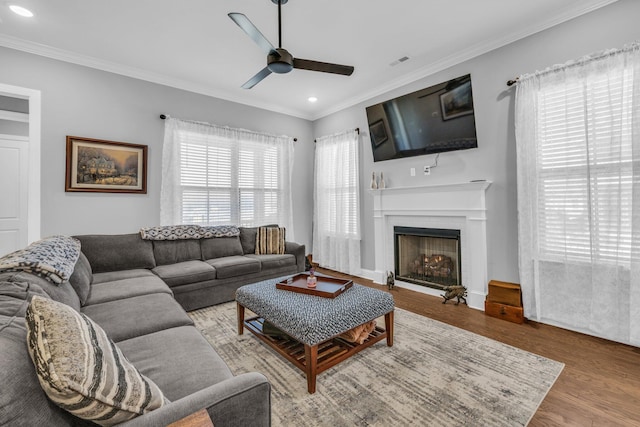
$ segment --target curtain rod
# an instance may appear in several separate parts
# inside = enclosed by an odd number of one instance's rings
[[[160,114],[160,119],[164,120],[168,117],[164,114]],[[295,143],[296,142],[297,142],[298,139],[294,137],[293,139]]]
[[[506,86],[511,86],[517,83],[518,83],[519,79],[519,77],[517,77],[511,80],[508,80],[506,84],[508,85]]]
[[[359,134],[360,134],[360,130],[359,127],[354,129],[356,130],[355,131]],[[314,139],[314,143],[318,142],[317,141],[317,139]]]

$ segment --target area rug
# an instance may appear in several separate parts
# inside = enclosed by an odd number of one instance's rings
[[[387,347],[384,340],[317,376],[317,393],[307,394],[307,383],[303,373],[247,331],[241,336],[237,335],[236,304],[232,302],[195,311],[190,313],[198,328],[229,366],[234,374],[256,371],[263,373],[272,384],[272,423],[273,427],[307,426],[522,426],[527,424],[563,369],[563,364],[434,320],[400,309],[395,310],[394,347]]]

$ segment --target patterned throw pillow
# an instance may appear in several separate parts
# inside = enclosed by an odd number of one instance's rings
[[[157,385],[143,375],[125,358],[120,350],[99,326],[86,316],[61,303],[34,295],[26,313],[28,350],[37,372],[39,382],[47,395],[57,405],[78,417],[106,426],[114,425],[161,407],[164,403],[164,397]]]
[[[140,231],[141,238],[144,240],[154,240],[158,241],[171,240],[200,239],[201,237],[201,227],[198,225],[176,225],[174,226],[162,226],[141,228]]]
[[[173,226],[163,226],[140,228],[140,234],[142,239],[147,240],[164,241],[195,239],[219,237],[235,237],[240,235],[239,227],[233,225],[213,226],[187,225],[175,225]]]
[[[259,227],[256,236],[256,241],[255,254],[285,254],[285,227]]]
[[[80,253],[80,243],[77,239],[67,236],[58,235],[49,237],[32,243],[25,248],[6,255],[0,259],[0,272],[5,271],[24,271],[37,275],[57,284],[63,283],[69,279],[73,272]]]
[[[237,226],[229,225],[224,225],[220,226],[201,226],[201,238],[226,237],[235,237],[240,235],[240,231]]]

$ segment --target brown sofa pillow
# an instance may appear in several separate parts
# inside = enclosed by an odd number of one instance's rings
[[[285,254],[285,227],[259,227],[257,233],[256,237],[255,254]]]

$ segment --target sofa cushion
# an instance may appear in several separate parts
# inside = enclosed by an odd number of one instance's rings
[[[152,242],[142,239],[138,233],[133,234],[115,235],[87,235],[75,236],[81,243],[82,247],[82,251],[86,256],[90,263],[94,274],[103,272],[135,269],[154,268],[156,265],[153,252]]]
[[[186,261],[195,260],[201,260],[200,240],[192,240],[160,241],[153,241],[153,248],[156,264],[158,266],[173,264]]]
[[[74,271],[69,280],[69,282],[77,294],[79,298],[81,305],[85,304],[89,294],[93,276],[91,266],[85,255],[81,251],[78,260],[76,263]]]
[[[94,284],[91,288],[91,292],[87,300],[85,305],[90,305],[125,299],[137,296],[159,293],[164,293],[172,295],[172,293],[168,286],[159,278],[155,276],[144,276],[142,277],[132,278]]]
[[[171,295],[163,293],[157,293],[91,305],[83,307],[82,312],[101,326],[110,338],[116,342],[174,327],[192,325],[192,321],[182,308]]]
[[[283,254],[279,255],[246,255],[247,257],[252,258],[259,260],[261,264],[262,270],[265,270],[296,265],[296,259],[294,255],[290,254]]]
[[[9,273],[9,276],[3,275],[1,279],[14,283],[28,283],[36,285],[40,288],[50,297],[54,300],[64,303],[79,311],[81,306],[79,298],[77,294],[69,282],[64,282],[58,285],[51,282],[43,278],[30,273],[22,272]]]
[[[158,266],[151,271],[164,281],[167,285],[171,287],[200,282],[208,280],[212,280],[216,278],[216,269],[207,263],[200,261],[187,261],[174,264]]]
[[[72,416],[58,407],[49,400],[40,385],[35,370],[28,353],[26,342],[27,330],[24,317],[6,316],[0,314],[0,382],[1,386],[0,399],[0,426],[41,426],[72,425]],[[22,301],[18,300],[14,307],[22,305]],[[26,312],[27,302],[21,312]]]
[[[50,298],[38,285],[25,282],[14,282],[0,281],[0,316],[4,316],[11,317],[15,316],[20,317],[24,317],[31,298],[35,295],[47,298]]]
[[[93,284],[100,284],[100,283],[137,278],[150,277],[155,277],[157,276],[147,269],[133,269],[131,270],[113,271],[111,272],[97,273],[93,275]]]
[[[205,261],[216,269],[218,279],[224,279],[252,273],[256,273],[261,271],[261,265],[259,260],[244,256],[229,256],[220,258],[212,259]]]
[[[28,351],[35,366],[39,381],[49,398],[62,408],[81,418],[90,420],[100,425],[110,426],[130,419],[158,408],[164,404],[164,397],[157,385],[142,375],[124,356],[121,351],[106,335],[102,329],[87,317],[65,305],[49,299],[36,296],[31,299],[26,318]]]
[[[284,227],[261,227],[257,229],[255,254],[285,254],[285,233],[286,231]]]
[[[219,237],[204,239],[201,240],[202,259],[205,260],[237,255],[243,255],[242,245],[241,245],[239,236],[234,237]]]
[[[225,363],[195,327],[185,326],[165,330],[124,341],[119,342],[118,346],[129,360],[146,376],[151,379],[158,385],[169,400],[174,401],[219,382],[232,377],[232,374]]]

